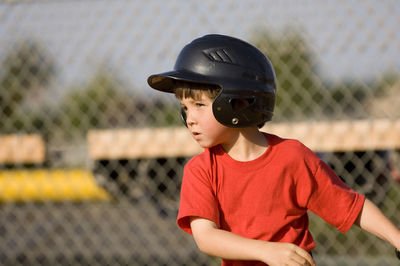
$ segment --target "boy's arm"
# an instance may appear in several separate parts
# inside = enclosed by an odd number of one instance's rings
[[[250,260],[261,261],[270,265],[315,265],[315,263],[308,252],[293,244],[287,243],[270,242],[245,238],[230,232],[224,230],[218,229],[215,223],[207,219],[196,217],[191,217],[191,223],[190,223],[193,236],[198,247],[201,251],[207,254],[229,260]]]
[[[375,235],[376,236],[386,241],[392,245],[400,251],[400,232],[393,224],[389,219],[385,217],[381,211],[369,200],[365,199],[364,205],[362,210],[360,214],[355,222],[355,224],[359,226],[364,230]]]

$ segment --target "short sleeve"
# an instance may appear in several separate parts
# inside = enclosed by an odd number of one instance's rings
[[[219,228],[219,217],[218,206],[213,187],[211,174],[209,169],[198,164],[198,161],[191,161],[184,167],[184,173],[182,182],[180,204],[177,221],[178,226],[184,231],[192,235],[192,232],[190,226],[190,217],[201,217],[212,221],[216,223]]]
[[[323,219],[343,233],[349,230],[354,223],[361,211],[364,203],[365,197],[346,186],[343,182],[325,162],[321,161],[314,175],[311,195],[308,204],[308,208]]]

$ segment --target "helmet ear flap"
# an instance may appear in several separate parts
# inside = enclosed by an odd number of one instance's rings
[[[258,108],[264,105],[262,101],[265,97],[257,97],[257,95],[242,95],[221,93],[214,101],[213,104],[213,114],[217,121],[224,125],[228,127],[238,128],[254,126],[257,126],[271,119],[272,113],[265,113],[263,108]],[[259,123],[255,123],[256,120]]]
[[[213,114],[217,121],[226,126],[231,127],[240,127],[242,120],[235,116],[240,113],[236,111],[238,111],[247,109],[248,104],[240,98],[239,99],[236,95],[220,93],[215,99],[212,106],[213,110]]]

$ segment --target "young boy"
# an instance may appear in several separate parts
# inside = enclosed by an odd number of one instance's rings
[[[272,117],[275,101],[275,75],[270,61],[255,47],[239,39],[221,35],[206,35],[186,45],[179,54],[173,71],[150,76],[147,81],[151,87],[160,91],[174,93],[181,103],[183,120],[195,140],[204,148],[204,152],[192,158],[185,167],[181,191],[181,200],[177,222],[180,228],[191,234],[200,250],[210,255],[222,258],[222,265],[315,265],[310,251],[316,246],[308,228],[308,210],[312,211],[342,232],[346,232],[354,224],[400,248],[400,232],[369,200],[345,186],[329,167],[299,141],[284,139],[258,130]]]

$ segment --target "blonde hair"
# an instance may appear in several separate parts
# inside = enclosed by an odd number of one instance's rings
[[[218,85],[206,84],[196,83],[181,81],[175,81],[175,87],[174,91],[176,98],[181,99],[187,98],[191,98],[195,100],[200,100],[202,96],[203,95],[207,96],[209,99],[214,100],[219,94],[221,90],[221,89]]]

